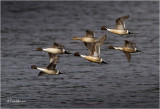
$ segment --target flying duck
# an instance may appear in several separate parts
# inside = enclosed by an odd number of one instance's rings
[[[101,36],[98,40],[97,38],[97,42],[88,43],[84,42],[85,45],[88,49],[90,53],[88,54],[90,55],[83,55],[78,52],[74,53],[74,56],[79,56],[89,61],[97,63],[103,63],[108,64],[104,61],[103,60],[100,56],[100,47],[104,42],[105,41],[107,36],[105,35],[103,36]]]
[[[137,49],[135,43],[127,40],[125,40],[125,42],[124,46],[119,47],[115,47],[111,45],[112,46],[108,46],[108,49],[115,49],[123,51],[126,56],[128,61],[130,61],[131,57],[131,54],[129,53],[141,52],[141,51]]]
[[[125,22],[124,21],[129,18],[129,15],[128,15],[121,17],[116,20],[116,25],[115,29],[110,29],[105,26],[103,26],[102,25],[101,30],[106,30],[113,33],[120,35],[134,34],[130,32],[128,32],[130,31],[125,28]]]

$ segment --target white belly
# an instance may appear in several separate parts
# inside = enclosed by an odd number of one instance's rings
[[[55,70],[49,70],[45,68],[36,68],[39,70],[44,72],[48,74],[55,74],[57,73],[53,71]]]
[[[109,31],[116,34],[120,35],[124,35],[128,34],[127,30],[123,30],[111,29],[106,29]]]
[[[57,54],[61,54],[62,52],[62,50],[55,48],[46,48],[42,50],[45,51],[46,51],[50,53]]]

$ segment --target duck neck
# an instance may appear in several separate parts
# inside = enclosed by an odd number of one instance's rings
[[[114,49],[120,50],[124,50],[123,49],[122,47],[114,47]]]

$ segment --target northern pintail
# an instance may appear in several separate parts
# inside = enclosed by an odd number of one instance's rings
[[[35,66],[37,65],[32,65],[31,68],[33,69],[37,69],[41,71],[38,76],[41,76],[45,74],[56,75],[61,74],[61,72],[60,71],[55,69],[56,66],[58,62],[58,58],[57,57],[59,56],[55,55],[57,56],[52,57],[52,61],[46,68],[42,68]]]
[[[72,54],[67,51],[65,49],[63,45],[56,43],[54,43],[52,47],[46,48],[37,48],[37,51],[44,51],[55,54]]]
[[[90,30],[86,30],[86,35],[82,37],[73,37],[74,40],[81,40],[82,42],[91,43],[97,41],[95,39],[94,32]]]
[[[104,61],[103,60],[100,56],[100,47],[104,42],[105,41],[107,36],[105,35],[103,36],[101,36],[98,40],[97,42],[88,43],[84,42],[85,45],[88,49],[90,53],[89,55],[83,55],[78,52],[74,53],[74,56],[79,56],[89,61],[97,63],[103,63],[108,64]]]
[[[119,47],[115,47],[111,45],[111,46],[108,47],[108,49],[115,49],[123,51],[126,56],[129,62],[131,58],[131,57],[130,53],[141,52],[141,51],[137,49],[135,43],[127,40],[125,40],[125,42],[124,46]]]
[[[125,28],[125,24],[124,20],[128,19],[129,17],[129,15],[127,15],[122,17],[121,17],[116,20],[116,25],[115,29],[110,29],[105,26],[103,26],[102,25],[101,30],[106,30],[116,34],[121,35],[134,34],[130,32],[128,32],[130,31]]]

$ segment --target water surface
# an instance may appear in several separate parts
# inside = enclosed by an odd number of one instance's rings
[[[158,2],[153,1],[149,2],[121,2],[115,1],[111,2],[99,1],[75,2],[71,1],[69,2],[45,1],[33,2],[29,1],[23,2],[6,2],[1,2],[1,81],[1,100],[2,107],[19,108],[58,108],[62,107],[79,108],[77,107],[86,108],[159,108],[159,51],[159,8]],[[48,54],[45,52],[40,52],[36,51],[36,47],[50,47],[55,42],[63,44],[67,50],[73,53],[78,51],[84,54],[89,53],[83,43],[72,39],[75,36],[80,37],[84,35],[87,28],[96,32],[95,36],[97,38],[105,34],[107,35],[107,39],[101,48],[101,57],[109,64],[98,64],[89,62],[81,58],[70,55],[60,55],[60,59],[57,68],[64,74],[55,76],[49,75],[38,77],[37,76],[40,71],[31,69],[30,66],[34,64],[40,67],[46,67],[49,63]],[[115,20],[119,17],[128,14],[131,16],[126,21],[126,26],[130,31],[138,34],[126,36],[121,36],[105,31],[100,30],[101,25],[105,25],[111,28],[115,28]],[[120,46],[124,44],[124,40],[134,41],[138,49],[139,49],[143,52],[132,54],[131,62],[128,62],[123,52],[114,50],[109,50],[106,48],[110,45]],[[16,100],[24,101],[24,103],[12,103]]]

